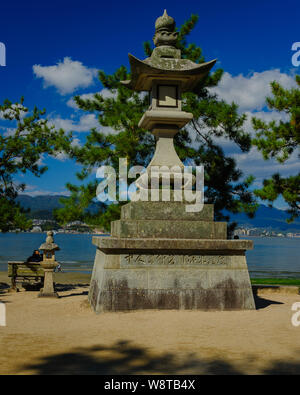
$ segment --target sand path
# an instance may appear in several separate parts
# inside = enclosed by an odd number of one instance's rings
[[[273,293],[260,295],[259,304],[260,308],[255,311],[209,312],[189,311],[144,311],[124,313],[108,313],[96,315],[90,308],[87,302],[87,286],[78,286],[60,293],[61,299],[45,299],[37,298],[37,292],[21,292],[14,294],[0,293],[0,301],[5,302],[7,315],[7,327],[0,327],[0,374],[49,374],[58,373],[79,374],[83,373],[98,374],[153,374],[249,373],[300,373],[300,326],[296,327],[291,324],[292,311],[291,307],[293,303],[300,302],[300,295],[280,294]]]

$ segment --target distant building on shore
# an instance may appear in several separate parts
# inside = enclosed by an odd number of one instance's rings
[[[33,233],[41,233],[42,232],[42,228],[39,226],[34,226],[31,231]]]

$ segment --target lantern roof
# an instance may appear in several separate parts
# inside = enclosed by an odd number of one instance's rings
[[[188,59],[182,59],[181,54],[181,50],[177,48],[178,38],[178,31],[176,31],[175,22],[173,18],[167,15],[166,9],[164,14],[155,21],[155,34],[153,39],[155,47],[150,57],[146,58],[145,60],[141,60],[130,54],[129,59],[131,70],[131,80],[121,81],[122,84],[135,91],[147,91],[151,90],[153,80],[157,79],[181,83],[181,92],[192,91],[209,72],[216,62],[216,59],[209,62],[198,64]]]
[[[54,243],[53,235],[53,231],[48,231],[45,243],[42,244],[39,249],[45,251],[55,251],[60,250],[60,249],[57,244]]]
[[[148,58],[144,61],[137,58],[130,54],[129,53],[129,58],[131,69],[131,80],[122,81],[122,84],[135,91],[147,91],[151,90],[153,80],[156,79],[171,81],[177,81],[181,82],[181,88],[182,92],[191,91],[194,89],[209,72],[216,62],[216,59],[206,63],[197,64],[187,59],[163,58],[158,59]]]

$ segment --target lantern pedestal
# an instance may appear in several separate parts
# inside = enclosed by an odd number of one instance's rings
[[[53,297],[57,298],[59,297],[54,287],[53,276],[53,271],[58,265],[55,259],[55,251],[59,250],[58,245],[54,243],[53,236],[53,231],[49,231],[47,234],[46,242],[41,245],[40,248],[43,252],[43,261],[40,263],[44,271],[44,287],[40,291],[38,297]]]
[[[59,297],[57,293],[54,288],[53,274],[53,270],[57,265],[57,264],[50,268],[44,268],[45,275],[44,278],[44,287],[41,289],[39,294],[38,297],[53,297],[57,298]]]
[[[252,240],[226,240],[226,223],[214,222],[213,205],[205,205],[200,213],[185,213],[185,205],[179,202],[132,202],[121,207],[121,220],[112,222],[112,237],[93,237],[93,243],[97,248],[89,295],[89,302],[95,312],[124,311],[146,309],[207,310],[238,310],[255,309],[254,301],[245,256],[245,251],[252,248]]]

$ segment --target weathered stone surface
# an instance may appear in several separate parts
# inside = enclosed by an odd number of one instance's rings
[[[90,304],[96,312],[113,311],[122,311],[138,309],[199,309],[210,310],[251,309],[255,308],[245,256],[243,250],[234,255],[219,254],[211,255],[180,255],[140,254],[114,255],[106,254],[97,249],[89,296]]]
[[[228,265],[230,261],[230,257],[225,255],[219,255],[214,256],[208,255],[190,255],[161,254],[152,254],[147,255],[143,254],[131,254],[121,255],[120,260],[121,258],[120,266],[126,268],[134,266],[138,267],[145,266],[155,267],[156,266],[170,266],[170,267],[178,265],[182,267],[194,266],[213,265]]]
[[[215,63],[216,59],[210,62],[198,64],[188,59],[182,59],[180,50],[176,48],[178,33],[175,28],[175,20],[164,13],[163,16],[157,19],[155,33],[153,40],[156,48],[150,57],[142,61],[129,54],[129,59],[131,67],[131,80],[122,81],[123,84],[136,91],[142,90],[149,91],[152,86],[153,79],[166,77],[170,80],[182,80],[182,89],[185,91],[191,91],[208,73]],[[173,23],[168,25],[165,21],[173,19]]]
[[[213,221],[213,207],[206,205],[201,213],[186,213],[186,203],[178,204],[172,201],[177,199],[177,192],[182,190],[178,182],[185,168],[174,147],[173,138],[184,125],[192,119],[193,114],[182,111],[181,96],[183,92],[192,91],[208,73],[216,61],[198,64],[186,59],[181,59],[180,50],[176,48],[178,33],[175,28],[175,21],[165,13],[157,20],[154,42],[157,47],[149,58],[142,61],[129,54],[131,70],[131,81],[121,81],[125,86],[136,91],[151,91],[151,105],[140,121],[139,126],[152,131],[157,143],[155,153],[145,173],[136,182],[136,186],[149,197],[149,174],[158,184],[151,182],[152,192],[157,192],[157,200],[165,201],[166,180],[173,182],[173,199],[167,203],[137,202],[123,207],[121,220],[112,222],[111,233],[113,237],[106,238],[94,237],[93,242],[97,248],[89,295],[90,304],[96,312],[111,311],[124,311],[140,309],[199,309],[208,310],[255,309],[254,302],[245,257],[245,250],[252,248],[253,242],[242,240],[227,240],[226,223]],[[185,179],[184,187],[195,185],[195,178]],[[159,192],[160,185],[164,188],[163,193]],[[202,202],[198,194],[196,200]],[[133,201],[140,196],[132,196]]]
[[[170,202],[145,202],[139,201],[135,202],[131,202],[121,207],[121,220],[177,220],[200,221],[213,221],[214,215],[214,209],[212,204],[205,204],[200,212],[187,212],[185,204],[181,202],[175,202],[173,201],[170,205]]]
[[[215,255],[195,254],[159,254],[155,253],[151,254],[134,254],[121,254],[118,268],[126,268],[159,267],[163,267],[164,269],[177,267],[176,269],[201,268],[210,269],[222,269],[230,267],[235,269],[240,268],[244,269],[245,265],[245,262],[241,260],[242,254],[233,256],[227,255],[221,255],[213,254]]]
[[[186,239],[225,239],[227,235],[227,224],[224,222],[202,221],[188,221],[154,220],[118,220],[111,223],[111,233],[113,237],[128,238],[136,237],[147,238],[168,238],[177,239],[181,238]]]
[[[248,272],[244,255],[228,257],[226,264],[220,262],[218,256],[212,257],[216,262],[210,266],[202,265],[196,267],[192,265],[180,266],[163,265],[152,267],[142,265],[138,267],[133,265],[121,270],[107,269],[110,265],[111,256],[97,251],[95,263],[96,270],[93,274],[89,296],[90,303],[96,312],[110,311],[122,311],[138,309],[203,309],[207,310],[250,309],[254,309],[254,302],[250,284]]]
[[[121,81],[122,84],[136,91],[149,91],[151,90],[154,79],[167,79],[170,81],[181,81],[182,85],[182,92],[192,91],[207,74],[216,63],[217,59],[205,63],[197,64],[187,59],[180,59],[176,58],[170,59],[159,57],[148,58],[143,61],[138,59],[129,53],[129,59],[132,75],[131,74],[132,80]]]
[[[230,282],[227,288],[223,287],[213,290],[204,290],[200,288],[196,290],[178,290],[174,289],[153,291],[148,289],[142,290],[129,290],[127,286],[126,282],[121,282],[116,290],[105,291],[101,291],[99,295],[99,300],[101,300],[101,304],[97,304],[96,312],[117,311],[124,311],[144,309],[156,309],[197,310],[236,310],[253,309],[251,298],[253,298],[251,289],[246,290],[237,288],[235,284]]]
[[[45,269],[44,267],[44,283],[43,288],[41,288],[39,293],[38,296],[39,297],[58,297],[58,295],[54,288],[53,275],[53,269]]]
[[[55,257],[55,251],[60,249],[57,244],[54,243],[53,235],[53,231],[48,231],[47,234],[46,242],[41,245],[40,248],[43,252],[43,259],[40,264],[44,271],[44,283],[43,287],[37,297],[59,297],[54,287],[53,276],[53,270],[58,266],[58,262],[56,262]]]
[[[94,236],[92,240],[93,244],[97,246],[102,251],[109,254],[116,253],[139,253],[143,252],[147,253],[157,251],[160,253],[180,253],[198,253],[202,251],[209,251],[213,254],[218,254],[222,251],[228,255],[234,255],[238,254],[242,251],[248,250],[253,248],[253,241],[249,240],[231,240],[221,239],[217,240],[201,239],[171,239],[163,238],[159,239],[127,238],[105,237]]]
[[[138,126],[147,130],[151,130],[157,125],[173,125],[180,128],[184,127],[188,123],[193,119],[193,114],[181,111],[175,112],[177,111],[164,111],[162,110],[158,111],[151,110],[153,111],[146,111],[139,123]]]

